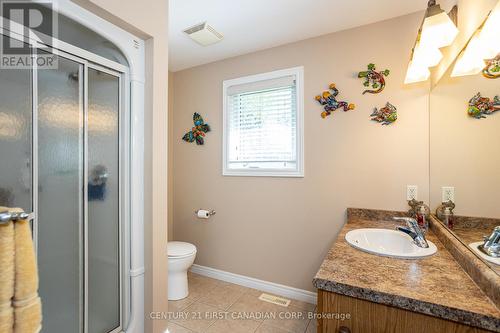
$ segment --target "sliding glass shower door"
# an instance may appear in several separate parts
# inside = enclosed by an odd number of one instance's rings
[[[28,212],[32,211],[32,133],[33,128],[32,115],[32,71],[24,69],[8,69],[0,68],[0,151],[3,156],[0,160],[0,206],[5,207],[17,206]],[[5,45],[11,42],[9,37],[0,35]]]
[[[120,79],[114,75],[92,68],[88,68],[88,123],[87,130],[88,162],[88,219],[87,223],[88,285],[88,333],[109,332],[120,326],[120,225],[119,202],[120,197],[119,176],[119,131]]]
[[[84,195],[83,190],[84,162],[83,132],[84,128],[83,87],[82,81],[83,65],[75,61],[59,56],[58,69],[40,69],[36,71],[38,133],[38,190],[35,226],[37,231],[38,257],[40,280],[40,292],[43,308],[43,332],[79,332],[83,322],[81,305],[83,301],[83,221]]]
[[[122,142],[122,74],[96,63],[90,62],[76,55],[53,50],[58,59],[57,69],[0,69],[0,148],[2,155],[10,157],[0,159],[0,206],[21,207],[27,212],[33,212],[33,234],[37,250],[39,273],[39,290],[42,301],[43,320],[42,333],[104,333],[121,331],[123,319],[123,261],[122,190],[122,167],[124,142]],[[46,51],[34,50],[40,54]]]

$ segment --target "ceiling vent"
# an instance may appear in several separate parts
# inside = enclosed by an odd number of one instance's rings
[[[204,23],[198,24],[194,26],[184,30],[184,31],[189,37],[200,45],[205,46],[211,45],[217,43],[223,39],[223,35],[218,32],[212,27],[205,22]]]

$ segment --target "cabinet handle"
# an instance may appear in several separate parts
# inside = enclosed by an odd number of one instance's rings
[[[338,332],[341,333],[351,333],[351,331],[348,327],[342,326],[340,326]]]

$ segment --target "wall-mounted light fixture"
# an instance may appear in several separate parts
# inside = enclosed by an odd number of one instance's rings
[[[429,78],[430,74],[429,68],[438,65],[443,57],[440,48],[448,46],[452,43],[458,34],[458,30],[456,26],[456,22],[458,7],[455,5],[449,15],[436,4],[436,0],[429,0],[424,19],[418,33],[416,41],[412,51],[411,59],[409,63],[407,74],[405,80],[406,84],[425,81]]]
[[[451,75],[452,77],[479,74],[485,66],[485,60],[495,58],[500,52],[500,0],[493,10],[489,14],[480,27],[476,31],[459,55]]]

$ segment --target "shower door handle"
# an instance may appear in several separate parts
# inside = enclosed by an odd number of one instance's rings
[[[13,212],[3,211],[5,212],[0,212],[0,225],[8,223],[8,222],[27,219],[28,220],[33,220],[34,218],[34,213],[17,212]]]

